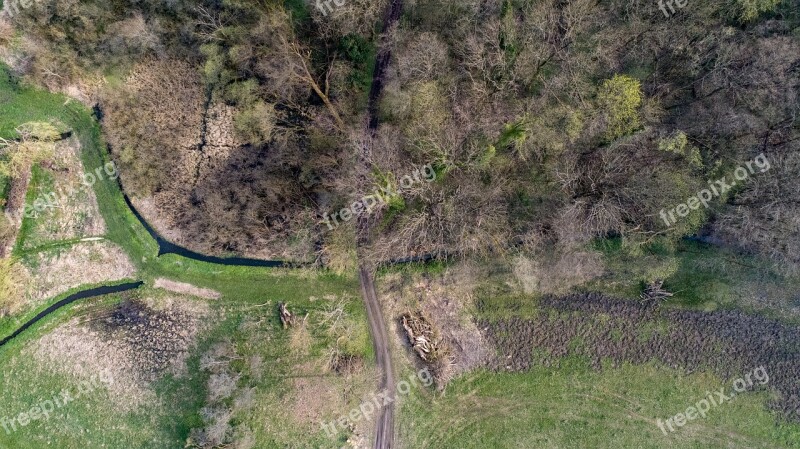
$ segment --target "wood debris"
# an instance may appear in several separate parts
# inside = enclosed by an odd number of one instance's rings
[[[288,305],[280,301],[279,306],[280,319],[284,329],[286,329],[294,325],[294,316],[288,309]]]
[[[640,298],[644,301],[657,301],[664,300],[673,296],[673,293],[668,292],[667,290],[663,289],[663,280],[657,280],[647,285],[643,292],[641,293]]]
[[[439,354],[439,342],[429,321],[419,312],[404,314],[401,318],[401,323],[407,334],[410,343],[422,360],[429,362],[437,359]]]

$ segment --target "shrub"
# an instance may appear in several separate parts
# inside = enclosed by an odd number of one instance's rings
[[[258,102],[251,106],[238,112],[234,118],[234,127],[240,138],[247,142],[258,144],[269,141],[275,124],[275,116],[274,109],[270,106],[262,102]]]
[[[781,0],[734,0],[731,6],[735,19],[742,23],[751,22],[763,13],[774,11],[781,2]]]
[[[604,115],[606,121],[605,140],[611,141],[635,131],[640,126],[639,111],[642,101],[641,85],[639,81],[625,75],[616,75],[602,83],[597,98],[601,111]]]
[[[688,145],[688,139],[686,134],[682,131],[678,131],[667,138],[661,139],[658,146],[659,150],[676,154],[684,157],[691,166],[698,168],[702,168],[703,166],[702,158],[698,148]]]
[[[225,100],[236,105],[244,106],[251,105],[257,102],[258,98],[257,94],[258,84],[256,80],[250,79],[251,80],[233,83],[225,87]]]

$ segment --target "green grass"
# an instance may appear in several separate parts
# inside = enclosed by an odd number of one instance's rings
[[[269,314],[266,323],[257,325],[264,313],[253,309],[234,306],[239,310],[226,322],[224,335],[233,341],[239,353],[245,361],[257,357],[265,360],[265,366],[260,370],[247,363],[242,363],[235,367],[247,382],[247,386],[253,389],[253,408],[236,412],[235,420],[253,431],[259,447],[270,448],[282,448],[296,446],[322,448],[340,448],[347,435],[340,435],[338,439],[327,437],[318,422],[300,425],[290,417],[291,404],[297,401],[293,384],[297,379],[324,383],[325,389],[346,392],[351,391],[345,400],[346,408],[333,413],[320,416],[320,420],[329,421],[337,419],[345,411],[358,406],[362,394],[374,387],[371,375],[361,374],[350,379],[320,370],[319,365],[324,362],[327,348],[339,344],[346,347],[349,353],[360,357],[372,365],[374,357],[366,323],[366,314],[358,297],[343,293],[348,299],[345,309],[348,316],[348,329],[352,330],[347,342],[336,341],[319,322],[320,314],[332,302],[319,300],[312,302],[298,300],[290,301],[291,311],[299,317],[309,316],[308,320],[309,342],[306,348],[293,347],[290,332],[282,330],[276,314]],[[319,401],[323,399],[312,397],[304,400]],[[324,408],[325,404],[315,404]]]
[[[54,190],[54,180],[51,174],[37,165],[31,168],[31,179],[26,196],[25,205],[33,205],[36,200],[42,192],[49,192]],[[20,256],[24,247],[34,232],[35,228],[40,222],[35,219],[24,219],[18,234],[14,250],[15,256]]]
[[[11,75],[7,66],[0,64],[0,105],[2,109],[0,116],[0,137],[7,138],[13,138],[18,137],[15,128],[27,122],[36,121],[43,121],[57,123],[63,123],[66,116],[64,105],[66,97],[55,95],[43,90],[31,88],[23,84]],[[60,126],[60,130],[65,130],[65,126]]]
[[[332,388],[372,388],[371,376],[355,380],[314,371],[303,373],[298,367],[305,363],[318,361],[335,340],[318,321],[319,313],[333,302],[322,298],[334,296],[343,300],[352,331],[347,348],[371,367],[374,358],[366,324],[365,311],[355,288],[355,280],[310,272],[270,270],[248,270],[232,267],[219,267],[199,263],[180,265],[188,271],[184,280],[198,280],[198,284],[216,288],[224,293],[223,298],[210,304],[213,311],[209,330],[203,333],[188,363],[188,375],[180,378],[166,376],[152,386],[160,400],[132,413],[116,413],[104,391],[76,402],[46,422],[30,425],[9,435],[0,430],[0,447],[19,448],[55,447],[67,449],[89,447],[124,448],[182,448],[191,427],[202,427],[201,408],[204,404],[209,373],[199,370],[199,358],[208,348],[220,342],[233,342],[242,360],[233,367],[241,376],[240,389],[254,388],[256,408],[238,410],[233,421],[254,429],[258,448],[281,448],[301,441],[305,447],[340,447],[341,442],[327,437],[319,427],[299,427],[287,418],[285,402],[292,394],[292,379],[298,376],[327,376],[325,380]],[[0,363],[3,367],[0,394],[3,412],[9,416],[25,411],[53,392],[76,384],[80,381],[59,373],[55,367],[43,366],[24,355],[28,346],[70,319],[108,308],[118,303],[122,295],[111,295],[106,297],[83,300],[66,307],[38,323],[0,350]],[[282,329],[275,310],[278,301],[288,301],[293,312],[301,318],[308,314],[311,339],[308,353],[295,353],[290,346],[288,332]],[[132,295],[151,297],[165,294],[145,287]],[[255,356],[263,360],[263,371],[253,370],[248,362]],[[12,328],[30,316],[20,316],[18,320],[4,322],[3,328]],[[284,428],[281,432],[266,431],[265,424],[272,428]],[[348,407],[355,406],[358,397],[352,396]]]
[[[607,368],[600,372],[591,371],[579,361],[574,360],[559,369],[539,368],[520,374],[479,372],[467,375],[449,385],[445,395],[416,390],[403,405],[399,417],[401,438],[408,447],[445,449],[494,448],[693,448],[702,449],[713,448],[800,447],[800,425],[776,424],[774,415],[764,408],[769,395],[764,392],[747,393],[711,409],[705,419],[697,419],[665,436],[654,420],[664,420],[684,411],[706,395],[724,386],[730,391],[730,384],[707,374],[685,375],[675,371],[650,365]]]

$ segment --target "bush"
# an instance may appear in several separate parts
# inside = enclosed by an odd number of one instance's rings
[[[781,2],[781,0],[734,0],[730,9],[733,11],[735,19],[742,23],[751,22],[763,13],[774,11]]]
[[[598,93],[597,98],[600,108],[605,117],[606,127],[604,138],[608,141],[613,141],[634,131],[640,126],[639,111],[642,101],[641,85],[639,81],[625,75],[616,75],[610,79],[604,81]]]
[[[269,141],[275,125],[275,113],[272,107],[262,102],[258,102],[252,106],[237,113],[234,118],[234,127],[240,138],[247,142],[254,144],[264,143]]]
[[[659,145],[659,150],[672,153],[677,154],[685,158],[690,165],[697,168],[702,168],[703,166],[702,158],[698,148],[688,145],[688,137],[684,132],[679,131],[668,137],[660,140]]]

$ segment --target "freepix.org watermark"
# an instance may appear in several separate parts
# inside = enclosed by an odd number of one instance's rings
[[[372,399],[362,402],[360,406],[351,410],[348,414],[342,416],[338,419],[327,423],[322,422],[320,425],[329,438],[333,438],[342,430],[347,428],[348,423],[354,423],[364,419],[370,419],[373,414],[378,411],[394,402],[396,398],[389,389],[385,389],[378,393],[372,393]],[[399,381],[396,387],[396,391],[398,395],[408,395],[411,391],[411,387],[417,387],[420,381],[425,387],[429,387],[433,384],[434,379],[427,367],[417,373],[409,376],[408,380]],[[337,431],[337,423],[339,427]]]
[[[8,0],[4,2],[4,9],[10,18],[12,18],[20,12],[33,6],[38,0]]]
[[[62,187],[55,191],[40,195],[30,204],[26,204],[23,211],[26,218],[36,218],[47,209],[60,207],[67,200],[75,195],[81,190],[85,188],[91,189],[95,183],[107,178],[115,181],[119,175],[116,165],[112,162],[108,162],[103,167],[99,167],[93,172],[86,172],[81,177],[82,180],[81,184],[77,189],[71,186],[66,189]]]
[[[424,181],[428,183],[435,181],[437,176],[436,172],[431,164],[415,169],[411,175],[406,175],[400,179],[397,191],[390,185],[386,187],[381,187],[372,194],[364,197],[360,200],[353,203],[349,206],[331,215],[325,213],[323,222],[327,225],[329,230],[332,230],[340,224],[339,221],[346,222],[364,212],[370,214],[374,209],[380,205],[388,203],[391,198],[399,196],[403,190],[407,190],[415,185]]]
[[[769,376],[764,366],[760,366],[744,376],[735,380],[732,386],[734,391],[728,393],[725,387],[720,388],[719,391],[711,392],[706,392],[706,397],[698,401],[692,406],[688,407],[685,412],[679,413],[665,420],[657,419],[656,423],[665,435],[668,435],[667,428],[670,432],[674,432],[676,427],[682,427],[690,421],[700,418],[705,418],[712,407],[716,407],[724,403],[732,401],[738,393],[742,393],[751,389],[755,385],[754,380],[758,382],[758,385],[763,385],[769,382]]]
[[[676,11],[675,7],[682,8],[688,5],[688,0],[659,0],[658,4],[660,9],[668,19],[670,17],[677,12]],[[670,8],[668,13],[667,8]]]
[[[329,12],[333,12],[334,10],[332,4],[334,4],[338,7],[342,7],[346,4],[346,0],[317,0],[315,5],[317,10],[320,11],[323,16],[327,16]]]
[[[43,399],[29,409],[14,416],[10,417],[5,416],[0,419],[0,425],[8,435],[36,421],[45,421],[49,419],[53,413],[57,410],[61,409],[78,399],[106,386],[113,384],[113,377],[108,373],[102,373],[98,375],[92,376],[90,380],[80,382],[77,388],[69,389],[63,389],[59,392],[52,394],[50,399]]]
[[[663,209],[660,212],[660,217],[668,227],[672,227],[677,221],[676,215],[679,217],[687,217],[691,211],[699,209],[701,204],[706,208],[710,208],[710,201],[714,198],[719,197],[727,192],[736,186],[738,182],[742,182],[746,180],[759,169],[759,173],[763,173],[767,171],[771,168],[771,164],[764,154],[762,153],[753,160],[746,162],[745,166],[741,166],[736,169],[733,174],[734,179],[729,181],[727,177],[709,183],[709,189],[705,189],[701,191],[696,195],[690,198],[684,203],[677,206],[667,211]]]

